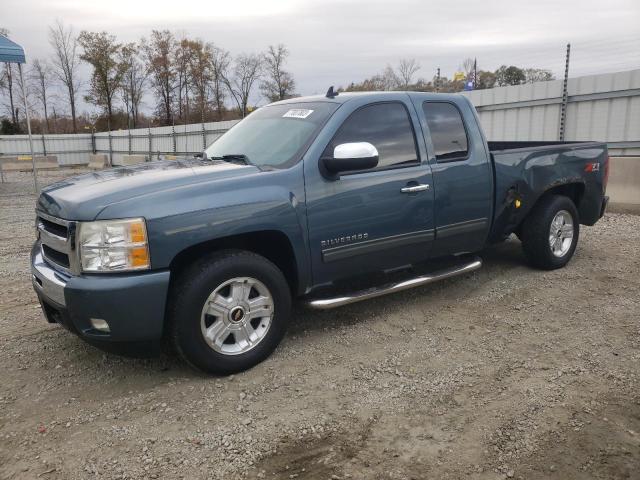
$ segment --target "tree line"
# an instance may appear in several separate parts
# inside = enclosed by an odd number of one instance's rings
[[[340,87],[338,91],[382,91],[401,90],[450,93],[458,92],[468,89],[487,89],[502,86],[517,85],[536,82],[554,80],[555,78],[551,71],[545,69],[531,68],[523,68],[503,65],[494,71],[478,69],[475,59],[467,58],[459,65],[459,70],[452,79],[445,76],[434,75],[430,80],[418,76],[421,67],[416,59],[403,59],[395,66],[388,65],[379,73],[358,83],[352,83],[345,87]]]
[[[24,85],[30,112],[36,113],[33,123],[34,131],[41,133],[77,133],[89,128],[99,130],[167,125],[233,119],[246,116],[250,108],[250,99],[257,88],[268,101],[277,101],[295,96],[295,80],[285,67],[289,52],[285,45],[271,45],[264,52],[239,54],[234,57],[225,49],[210,42],[176,35],[168,30],[153,30],[150,35],[137,42],[123,43],[107,32],[82,31],[76,35],[73,29],[59,21],[49,28],[49,43],[52,51],[49,59],[36,59],[27,66]],[[0,86],[7,115],[2,120],[2,133],[20,133],[24,115],[22,91],[16,65],[5,63],[0,76]],[[96,107],[98,114],[91,117],[77,112],[80,99]],[[153,100],[153,115],[150,119],[140,108],[148,95]],[[81,78],[80,69],[83,62],[90,67],[90,76],[86,82]],[[7,36],[8,30],[0,28],[0,34]]]
[[[33,115],[32,126],[35,133],[78,133],[88,129],[105,130],[214,121],[244,117],[251,110],[250,101],[258,92],[270,102],[297,96],[295,78],[285,67],[290,52],[284,44],[270,45],[265,51],[232,55],[219,45],[183,35],[179,36],[168,30],[155,30],[136,42],[123,43],[107,32],[82,31],[76,34],[73,28],[59,21],[49,27],[48,36],[51,53],[47,59],[35,59],[27,66],[24,86],[30,111]],[[548,70],[504,65],[494,71],[478,69],[476,60],[466,58],[453,78],[437,75],[427,79],[419,76],[421,66],[416,59],[401,59],[395,67],[389,65],[373,77],[341,87],[339,91],[410,90],[418,91],[459,92],[471,85],[475,89],[553,80],[553,74]],[[24,133],[24,111],[21,85],[15,64],[5,64],[0,72],[0,89],[4,111],[0,133]],[[78,104],[81,99],[96,108],[96,114],[78,113]],[[81,78],[82,63],[90,68],[89,79]],[[0,28],[0,35],[8,35],[8,30]]]

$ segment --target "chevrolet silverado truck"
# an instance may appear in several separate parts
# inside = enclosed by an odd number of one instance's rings
[[[543,269],[563,268],[575,253],[580,225],[593,225],[605,213],[608,156],[606,144],[590,142],[486,142],[473,105],[462,95],[409,92],[335,93],[330,89],[327,95],[291,99],[262,107],[234,126],[196,158],[155,162],[85,174],[44,187],[36,205],[37,240],[31,254],[32,282],[47,320],[64,326],[88,342],[106,349],[123,344],[133,350],[149,345],[169,344],[191,365],[210,373],[227,374],[249,368],[269,357],[284,336],[294,298],[316,309],[332,308],[473,271],[482,265],[475,253],[514,234],[521,240],[525,257],[532,266]]]

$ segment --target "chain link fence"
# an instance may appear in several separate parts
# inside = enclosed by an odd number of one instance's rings
[[[121,164],[123,155],[143,155],[148,159],[155,159],[162,155],[191,155],[201,152],[235,124],[237,120],[229,121],[135,129],[96,133],[70,134],[56,134],[34,135],[34,148],[36,156],[56,156],[59,166],[67,166],[88,164],[90,154],[106,154],[113,165]],[[6,135],[0,137],[0,156],[15,157],[30,156],[28,135]]]

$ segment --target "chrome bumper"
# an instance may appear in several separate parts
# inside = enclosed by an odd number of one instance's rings
[[[66,281],[64,277],[46,263],[43,258],[42,253],[40,248],[35,248],[32,253],[31,265],[32,281],[35,290],[42,295],[59,305],[66,306],[64,291]]]

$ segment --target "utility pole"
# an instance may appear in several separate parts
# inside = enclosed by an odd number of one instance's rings
[[[477,58],[474,58],[473,77],[473,89],[475,90],[477,87]]]
[[[435,86],[435,91],[436,93],[439,92],[440,78],[440,66],[439,68],[438,66],[437,71]]]
[[[108,139],[109,154],[108,159],[109,157],[109,167],[113,167],[113,154],[112,141],[111,132],[110,117],[108,114],[107,116]]]
[[[570,43],[568,43],[566,53],[566,59],[564,76],[562,98],[560,117],[558,138],[560,142],[565,140],[566,120],[566,114],[568,99],[568,76],[569,72],[570,52]]]
[[[177,145],[175,127],[175,120],[172,115],[172,140],[173,154],[176,154],[177,149]]]

